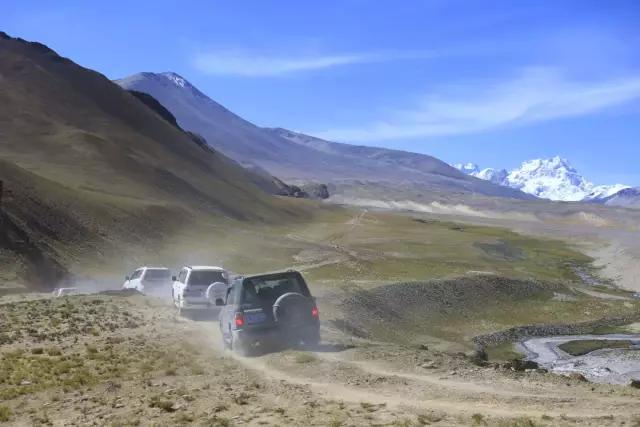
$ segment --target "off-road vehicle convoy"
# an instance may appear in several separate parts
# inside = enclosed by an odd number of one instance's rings
[[[173,301],[175,305],[180,311],[195,310],[208,310],[220,305],[224,305],[224,300],[228,286],[228,274],[223,268],[212,266],[184,266],[177,277],[173,277],[172,294]]]
[[[281,345],[316,345],[320,342],[319,315],[315,300],[301,274],[295,271],[288,271],[245,277],[239,277],[233,280],[227,292],[225,303],[219,314],[219,321],[223,342],[226,348],[230,348],[242,355],[248,355],[258,348],[264,348]]]

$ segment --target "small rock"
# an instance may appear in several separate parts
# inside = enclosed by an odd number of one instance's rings
[[[465,356],[473,362],[476,363],[482,363],[488,361],[488,355],[485,350],[481,347],[478,347],[473,350],[467,353],[466,354]]]
[[[436,369],[437,367],[437,365],[432,361],[427,361],[419,366],[425,369]]]
[[[578,372],[572,372],[566,375],[570,379],[583,382],[587,382],[588,381],[584,375]]]
[[[640,380],[632,379],[629,384],[629,386],[635,388],[639,388],[640,390]]]
[[[21,381],[20,385],[23,386],[31,385],[31,382],[27,380],[22,380],[24,381]]]

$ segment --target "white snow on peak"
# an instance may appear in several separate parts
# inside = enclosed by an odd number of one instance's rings
[[[476,173],[472,174],[478,178],[496,183],[496,184],[505,185],[505,180],[508,175],[508,171],[505,169],[501,169],[485,168]]]
[[[542,198],[553,200],[566,201],[598,200],[614,194],[621,190],[630,187],[622,184],[606,185],[597,186],[587,180],[565,159],[558,156],[548,159],[535,159],[523,162],[519,168],[509,171],[502,169],[497,170],[490,168],[479,170],[478,169],[470,171],[462,165],[455,165],[458,169],[467,174],[502,185],[511,187],[536,196]]]
[[[177,74],[172,72],[168,72],[160,74],[172,82],[176,85],[183,88],[187,85],[187,83],[185,79]]]
[[[475,164],[470,162],[465,164],[460,163],[453,166],[458,169],[464,173],[470,175],[472,175],[479,172],[479,167]]]

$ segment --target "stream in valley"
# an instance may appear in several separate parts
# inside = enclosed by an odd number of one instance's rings
[[[633,380],[640,380],[640,334],[610,334],[608,335],[583,335],[539,337],[527,339],[517,344],[517,349],[524,354],[527,359],[535,362],[554,373],[561,374],[579,373],[592,382],[626,385]],[[562,350],[559,346],[572,341],[587,341],[585,340],[602,341],[629,341],[629,348],[604,348],[592,351],[583,355],[574,356]]]

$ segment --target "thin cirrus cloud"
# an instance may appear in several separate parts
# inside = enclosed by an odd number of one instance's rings
[[[271,77],[287,75],[299,72],[310,71],[350,65],[383,62],[407,59],[418,59],[431,57],[431,53],[426,51],[391,52],[365,53],[351,53],[320,55],[286,56],[271,56],[238,50],[221,50],[196,54],[193,59],[193,66],[203,73],[217,75],[226,75],[246,77]]]
[[[579,116],[593,113],[640,98],[640,77],[635,76],[613,80],[589,82],[576,82],[566,78],[560,70],[553,68],[528,68],[523,70],[513,79],[487,85],[478,83],[463,85],[427,95],[415,108],[392,112],[389,117],[359,126],[331,129],[311,133],[321,138],[332,140],[353,142],[378,141],[476,133],[511,125],[515,126],[567,117]]]

